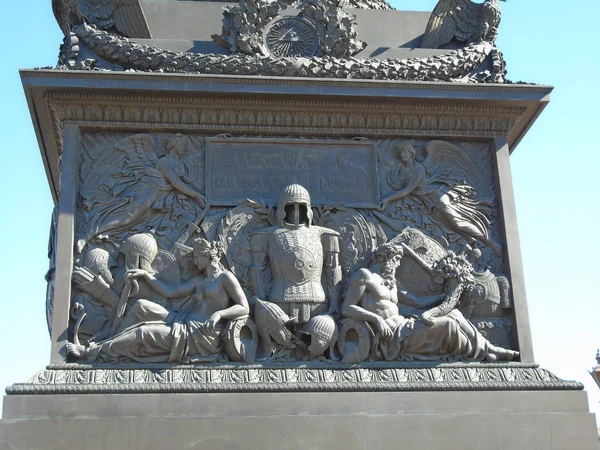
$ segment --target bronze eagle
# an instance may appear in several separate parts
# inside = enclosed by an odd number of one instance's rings
[[[138,0],[52,0],[52,9],[59,26],[65,35],[69,34],[74,26],[86,23],[92,24],[104,30],[109,31],[113,30],[127,37],[152,38],[145,16]]]
[[[433,11],[428,23],[421,47],[426,48],[438,48],[448,43],[454,38],[459,41],[468,43],[484,41],[493,43],[497,37],[499,24],[501,19],[501,11],[498,2],[507,0],[486,0],[481,4],[468,0],[440,0]]]

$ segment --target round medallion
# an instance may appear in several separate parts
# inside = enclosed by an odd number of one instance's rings
[[[487,290],[485,286],[485,285],[477,283],[473,287],[471,291],[470,298],[475,302],[473,303],[481,304],[485,302],[487,297]]]
[[[282,254],[281,262],[279,261],[282,272],[287,280],[297,284],[301,284],[312,279],[315,274],[319,272],[319,266],[311,249],[300,246],[291,248]]]
[[[317,31],[311,23],[303,19],[295,17],[284,17],[275,20],[269,24],[265,32],[265,43],[270,52],[277,57],[287,57],[298,56],[307,57],[314,56],[318,50],[318,38]]]

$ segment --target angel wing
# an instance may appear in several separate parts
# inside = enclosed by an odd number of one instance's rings
[[[81,22],[82,18],[77,13],[77,8],[73,8],[72,0],[52,0],[52,11],[59,26],[65,36],[70,33],[73,25]]]
[[[105,30],[113,27],[123,34],[128,37],[147,38],[152,38],[151,34],[143,11],[140,4],[139,0],[77,0],[79,9],[86,20]]]
[[[425,147],[427,156],[424,162],[424,164],[430,174],[434,174],[443,171],[451,170],[453,175],[457,176],[464,179],[479,192],[485,191],[485,182],[481,175],[480,171],[469,157],[458,147],[447,142],[439,140],[432,140]]]
[[[455,37],[461,41],[470,41],[480,33],[480,28],[484,22],[483,5],[475,3],[470,0],[440,0],[433,11],[428,23],[422,43],[423,48],[437,48],[448,43]]]
[[[107,178],[116,175],[120,176],[140,178],[140,171],[150,172],[155,171],[157,176],[159,171],[155,168],[158,162],[158,157],[154,151],[155,143],[154,139],[150,135],[144,134],[137,134],[123,139],[111,147],[105,150],[93,164],[87,176],[82,182],[80,189],[80,194],[85,195],[89,192],[93,192],[106,184]]]

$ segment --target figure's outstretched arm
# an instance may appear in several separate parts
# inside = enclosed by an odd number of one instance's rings
[[[177,190],[190,197],[198,200],[202,205],[206,203],[206,199],[201,193],[197,191],[191,186],[186,183],[177,175],[173,169],[167,162],[163,159],[158,162],[157,167],[165,177]]]
[[[191,279],[186,282],[176,285],[168,285],[157,279],[153,274],[141,269],[135,269],[127,272],[126,278],[141,278],[145,279],[151,288],[162,297],[171,299],[174,298],[182,298],[195,292],[197,288],[194,278]]]
[[[399,302],[405,305],[410,306],[414,308],[421,309],[426,309],[431,308],[436,305],[442,302],[445,298],[445,294],[440,294],[429,296],[425,296],[419,297],[415,295],[404,287],[401,283],[397,281],[397,287]]]
[[[437,317],[442,317],[450,313],[457,306],[464,289],[463,284],[456,280],[451,280],[447,290],[448,292],[443,302],[439,305],[425,312],[422,316],[422,321],[429,325],[433,325],[433,319]]]

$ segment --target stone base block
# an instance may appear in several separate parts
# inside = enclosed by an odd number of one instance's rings
[[[473,391],[469,392],[398,392],[157,394],[15,395],[5,397],[3,419],[0,423],[0,450],[11,449],[125,449],[129,450],[202,449],[398,449],[427,450],[439,448],[468,450],[538,450],[595,450],[599,448],[594,415],[589,412],[586,393],[581,391]]]

